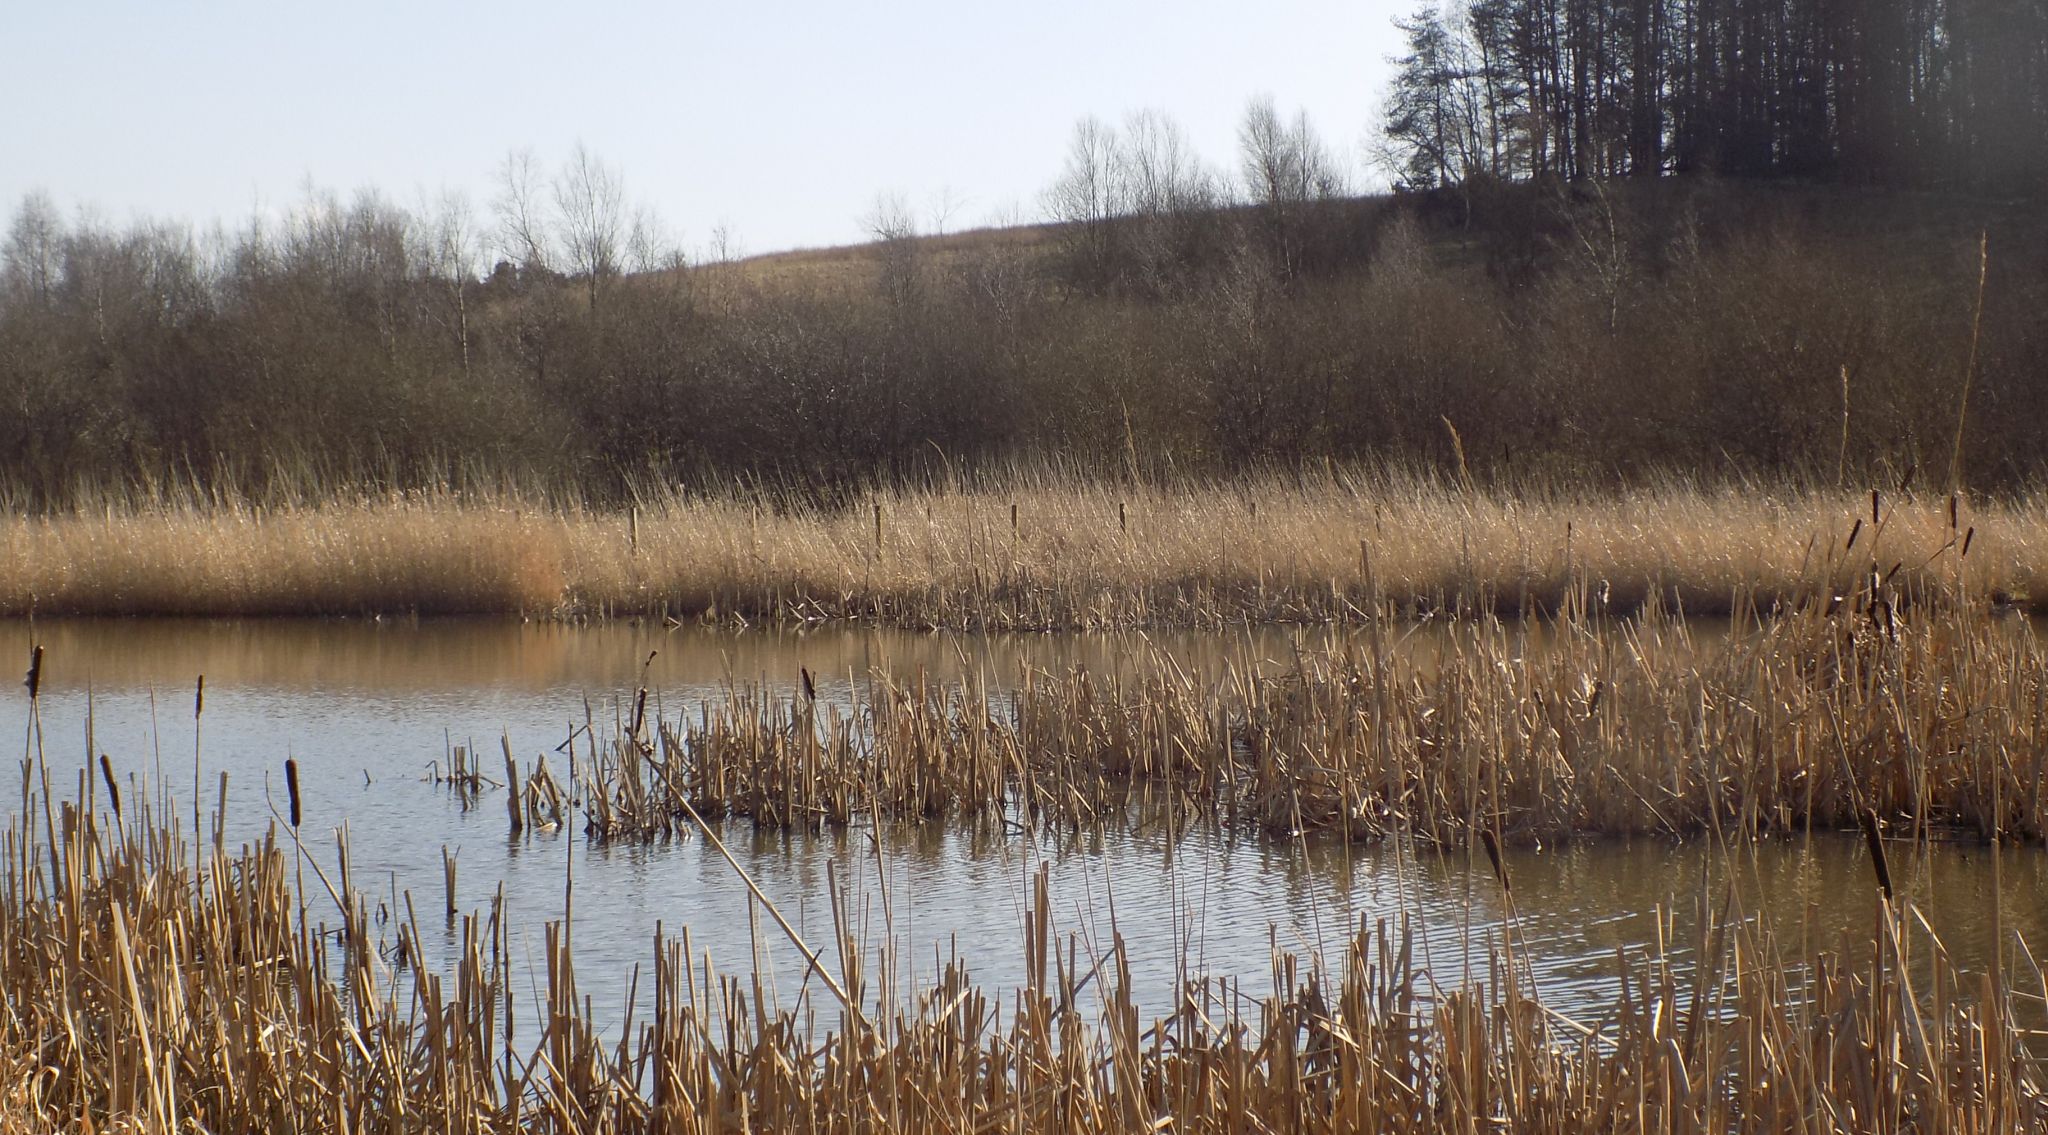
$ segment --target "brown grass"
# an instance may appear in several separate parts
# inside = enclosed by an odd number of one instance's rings
[[[768,293],[792,293],[840,298],[872,294],[879,288],[884,251],[875,242],[757,254],[729,261],[704,263],[695,269],[701,287],[750,289]],[[951,274],[980,257],[1041,254],[1052,239],[1052,230],[1042,225],[1018,225],[998,228],[982,228],[914,238],[914,254],[927,270],[937,275]]]
[[[229,615],[517,613],[529,616],[638,616],[786,622],[856,619],[913,627],[1039,629],[1357,620],[1377,610],[1558,610],[1575,596],[1610,613],[1635,609],[1654,596],[1685,613],[1729,613],[1739,599],[1763,607],[1841,593],[1874,570],[1911,599],[2048,603],[2048,500],[1964,501],[1851,493],[1675,488],[1616,497],[1474,492],[1414,479],[1333,473],[1304,482],[1271,478],[1224,485],[1127,486],[1046,475],[986,489],[888,493],[849,509],[777,508],[753,499],[650,494],[628,514],[436,494],[266,507],[239,501],[149,503],[0,519],[0,614]]]
[[[647,1010],[608,1042],[578,995],[571,932],[550,923],[534,1006],[514,1007],[527,975],[511,966],[506,925],[496,912],[460,917],[453,973],[409,969],[419,931],[410,899],[395,942],[379,940],[345,866],[326,873],[271,839],[239,852],[188,847],[173,809],[117,816],[79,800],[49,803],[31,762],[0,872],[0,1055],[11,1085],[0,1093],[0,1130],[463,1132],[1334,1131],[2031,1131],[2048,1122],[2048,1090],[2003,975],[1959,975],[1909,907],[1881,906],[1871,939],[1830,954],[1796,955],[1742,914],[1740,894],[1702,895],[1709,922],[1683,963],[1659,956],[1624,971],[1612,1005],[1581,1022],[1550,1009],[1516,963],[1514,941],[1472,944],[1481,961],[1469,984],[1447,986],[1419,960],[1404,919],[1362,925],[1341,957],[1273,953],[1270,984],[1189,977],[1179,1002],[1148,1017],[1133,999],[1122,933],[1087,951],[1056,933],[1042,871],[1021,934],[1027,984],[1007,992],[980,988],[957,963],[917,991],[893,992],[882,960],[836,919],[834,941],[813,951],[816,980],[778,1000],[755,974],[721,975],[682,938],[657,943]],[[2048,993],[2024,957],[2011,987]]]
[[[845,707],[747,686],[685,719],[629,724],[604,748],[593,738],[583,768],[592,781],[587,828],[594,839],[668,834],[685,827],[685,809],[779,828],[842,824],[874,814],[916,819],[1007,817],[1013,822],[1079,827],[1159,803],[1286,838],[1313,831],[1361,841],[1405,836],[1438,843],[1654,833],[1748,837],[1856,827],[1866,811],[1913,835],[1960,829],[1977,839],[2048,837],[2048,653],[2027,623],[1950,605],[1899,609],[1897,593],[1880,587],[1771,620],[1700,632],[1658,613],[1624,624],[1578,614],[1556,621],[1465,620],[1402,644],[1390,634],[1349,634],[1281,661],[1246,655],[1193,675],[1163,657],[1131,677],[1029,673],[945,685],[879,675]]]

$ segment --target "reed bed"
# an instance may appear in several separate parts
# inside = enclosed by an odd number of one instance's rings
[[[636,617],[789,623],[857,619],[918,628],[1035,629],[1353,621],[1382,610],[1556,611],[1582,591],[1617,612],[1658,600],[1691,613],[1728,613],[1740,596],[1767,606],[1843,591],[1872,566],[1917,595],[2048,609],[2048,498],[1985,502],[1938,495],[1670,486],[1609,497],[1533,489],[1495,492],[1423,478],[1335,471],[1310,476],[1254,478],[1227,484],[1123,484],[1047,474],[991,486],[882,493],[846,507],[822,508],[753,496],[703,497],[650,491],[635,508],[611,512],[517,498],[434,493],[258,504],[236,498],[140,497],[55,515],[0,517],[0,614],[209,616],[515,613],[533,617]]]
[[[512,965],[502,908],[457,916],[459,946],[449,973],[415,965],[419,929],[410,898],[391,942],[349,879],[345,838],[328,869],[281,823],[253,847],[191,846],[177,812],[95,802],[89,778],[71,800],[52,801],[39,763],[25,761],[21,809],[0,848],[1,1130],[449,1132],[1342,1131],[2022,1132],[2048,1124],[2048,1084],[2021,1021],[2023,999],[2048,995],[2024,952],[2013,975],[1957,973],[1910,906],[1873,897],[1873,937],[1814,955],[1791,954],[1766,929],[1742,918],[1739,894],[1715,895],[1690,956],[1630,963],[1605,1011],[1575,1019],[1551,1009],[1517,963],[1515,938],[1469,944],[1465,972],[1431,972],[1405,919],[1362,923],[1340,956],[1272,955],[1269,980],[1187,976],[1173,1006],[1136,1003],[1122,931],[1092,950],[1058,932],[1041,871],[1019,933],[1027,977],[1020,989],[986,990],[956,962],[911,987],[895,984],[896,960],[856,940],[841,904],[829,945],[789,942],[813,962],[801,989],[780,991],[762,972],[722,974],[682,936],[656,936],[642,1011],[607,1031],[577,990],[573,926],[551,922],[537,974]]]
[[[673,722],[639,714],[610,741],[587,740],[588,830],[597,839],[675,834],[689,816],[744,817],[771,828],[845,823],[871,815],[1087,825],[1140,804],[1196,811],[1287,839],[1309,831],[1362,841],[1399,837],[1442,843],[1644,833],[1763,836],[1882,823],[1896,832],[2042,841],[2048,830],[2048,652],[2026,620],[1955,606],[1909,604],[1877,578],[1830,603],[1705,631],[1655,609],[1625,622],[1574,609],[1555,619],[1468,618],[1406,636],[1376,625],[1280,660],[1246,656],[1193,675],[1163,657],[1129,675],[1025,672],[999,689],[983,679],[939,684],[877,675],[842,703],[823,704],[808,686],[787,694],[745,685]]]

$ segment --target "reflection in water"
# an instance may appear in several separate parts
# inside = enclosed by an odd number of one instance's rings
[[[0,657],[25,659],[32,640],[45,645],[47,681],[54,688],[189,690],[200,673],[210,685],[390,697],[484,689],[533,693],[614,691],[639,686],[643,662],[651,688],[699,687],[728,680],[794,684],[800,665],[825,678],[864,677],[873,670],[946,679],[980,675],[1006,683],[1025,665],[1056,670],[1079,664],[1101,672],[1131,672],[1163,653],[1186,665],[1243,656],[1287,658],[1297,640],[1324,641],[1324,632],[1259,628],[1222,633],[1170,632],[982,636],[866,628],[732,630],[625,622],[586,626],[490,619],[402,620],[140,620],[0,621]]]
[[[131,798],[190,800],[196,738],[204,808],[214,809],[225,772],[230,840],[254,840],[268,821],[287,755],[300,761],[310,847],[331,859],[331,831],[347,828],[357,884],[396,911],[410,889],[422,911],[438,909],[443,845],[458,855],[458,905],[480,908],[502,887],[516,935],[537,959],[544,925],[573,905],[579,983],[600,1008],[619,1005],[657,930],[682,933],[726,967],[768,966],[783,983],[802,980],[796,956],[751,906],[731,868],[701,839],[590,848],[572,831],[508,839],[501,797],[486,794],[473,810],[421,779],[452,744],[470,746],[493,769],[501,733],[524,762],[544,753],[565,774],[557,748],[589,711],[607,721],[641,679],[641,663],[671,716],[735,680],[794,684],[800,665],[820,675],[827,696],[871,670],[1007,681],[1024,667],[1132,672],[1164,657],[1211,672],[1228,658],[1286,659],[1308,632],[985,638],[883,631],[743,632],[614,625],[593,628],[496,622],[119,622],[45,623],[33,632],[47,647],[42,743],[54,770],[82,770],[90,756],[108,753]],[[1618,959],[1662,952],[1686,969],[1707,910],[1754,918],[1790,954],[1870,938],[1878,900],[1860,842],[1836,833],[1721,852],[1706,842],[1587,842],[1508,854],[1512,912],[1482,857],[1317,841],[1283,846],[1204,823],[1177,827],[1161,815],[1124,829],[1024,837],[1003,826],[886,825],[820,833],[766,833],[738,823],[724,829],[741,864],[813,945],[829,945],[834,881],[863,941],[895,943],[902,989],[957,955],[992,987],[1021,982],[1022,923],[1035,871],[1046,869],[1056,918],[1078,936],[1081,957],[1125,940],[1140,1003],[1163,1013],[1183,975],[1232,973],[1262,991],[1272,947],[1336,957],[1362,922],[1409,919],[1433,975],[1447,985],[1486,974],[1487,949],[1510,925],[1546,1002],[1561,1009],[1612,1002]],[[1961,963],[1981,968],[1992,946],[1990,853],[1981,847],[1900,845],[1893,855],[1895,877]],[[2048,856],[2032,848],[2004,855],[2003,923],[2037,951],[2048,939]],[[26,700],[17,692],[0,705],[0,727],[29,739]],[[0,648],[25,659],[29,627],[0,625]],[[204,721],[192,720],[192,680],[207,675]],[[455,942],[428,932],[429,960],[441,964]]]

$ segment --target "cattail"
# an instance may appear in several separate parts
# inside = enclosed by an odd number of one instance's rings
[[[1511,895],[1511,885],[1503,863],[1497,838],[1491,829],[1481,831],[1481,842],[1504,893]]]
[[[1859,516],[1852,525],[1852,529],[1845,544],[1845,551],[1853,550],[1854,546],[1863,526],[1863,520]]]
[[[119,788],[108,755],[102,753],[99,759],[100,770],[109,793],[112,810],[118,823],[122,817],[122,806]]]
[[[297,761],[289,757],[285,763],[285,776],[289,802],[289,818],[291,824],[295,830],[300,826],[302,817],[301,799]]]
[[[195,687],[195,695],[194,712],[195,720],[199,719],[203,713],[204,693],[204,675],[200,674],[197,679]]]
[[[25,683],[30,698],[32,702],[38,699],[39,695],[43,656],[43,648],[40,644],[32,648],[31,665],[27,673]]]
[[[1888,862],[1874,811],[1866,807],[1859,812],[1859,820],[1871,854],[1873,867],[1884,898],[1889,901],[1895,896],[1888,868]]]

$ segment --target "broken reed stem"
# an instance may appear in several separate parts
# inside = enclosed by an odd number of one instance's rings
[[[522,832],[524,826],[522,804],[524,798],[521,787],[517,762],[512,752],[509,733],[501,734],[501,742],[506,770],[507,802],[511,834],[516,837]]]

